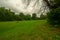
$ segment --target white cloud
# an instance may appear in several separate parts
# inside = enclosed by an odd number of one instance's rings
[[[23,3],[22,5],[21,0],[0,0],[0,6],[6,7],[18,12],[23,9],[20,8],[23,8]]]
[[[41,1],[43,0],[0,0],[0,6],[6,7],[11,9],[16,12],[21,12],[19,11],[28,12],[38,12],[40,10],[41,6],[42,6],[43,6]],[[42,7],[42,8],[43,8],[44,7]]]

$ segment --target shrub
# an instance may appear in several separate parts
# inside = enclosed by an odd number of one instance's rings
[[[60,25],[60,7],[52,10],[48,13],[47,12],[48,23],[55,26],[56,25]]]
[[[35,20],[37,19],[37,17],[36,13],[33,13],[32,15],[32,19]]]

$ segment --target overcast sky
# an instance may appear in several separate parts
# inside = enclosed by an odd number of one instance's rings
[[[16,12],[18,12],[22,10],[21,8],[23,8],[23,6],[21,2],[21,0],[0,0],[0,6],[6,7],[11,9],[15,11]]]
[[[39,12],[43,12],[40,10],[44,10],[44,8],[42,6],[46,5],[44,4],[46,3],[42,2],[42,0],[0,0],[0,6],[1,6],[11,9],[15,12],[17,13],[20,12],[37,12],[35,13]],[[41,3],[45,3],[43,4]],[[30,6],[27,6],[28,5]]]

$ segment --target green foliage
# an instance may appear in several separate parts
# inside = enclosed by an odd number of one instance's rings
[[[32,15],[32,19],[35,20],[37,19],[37,17],[36,13],[33,13]]]
[[[54,7],[56,8],[60,7],[60,0],[56,0],[52,1],[54,2]]]
[[[60,25],[60,7],[55,9],[54,9],[50,11],[47,15],[48,19],[48,22],[52,25]]]
[[[19,15],[15,15],[15,20],[17,21],[21,21],[22,20],[20,16]]]
[[[40,19],[44,19],[43,20],[47,18],[46,15],[42,14],[40,15]]]
[[[33,13],[31,18],[31,15],[27,14],[28,15],[24,15],[24,13],[20,12],[20,14],[19,15],[15,15],[15,12],[13,12],[9,9],[3,8],[5,7],[0,7],[0,21],[15,21],[28,20],[40,20],[40,19],[39,17],[37,17],[36,13]],[[45,16],[43,15],[41,15],[41,19],[43,19],[45,19],[43,17]]]
[[[45,1],[47,5],[49,8],[50,9],[55,9],[59,7],[60,5],[60,0],[42,0]]]
[[[54,0],[55,4],[59,5],[60,4],[60,0]]]
[[[27,14],[26,16],[25,14],[25,20],[31,20],[31,18],[32,20],[31,15]]]
[[[25,19],[25,15],[21,12],[19,15],[19,16],[21,20],[25,20],[24,17]]]
[[[10,9],[5,9],[4,7],[0,7],[0,21],[10,21],[14,20],[14,17],[15,13],[10,11]]]
[[[50,0],[50,4],[52,5],[54,9],[59,7],[60,5],[60,0]]]

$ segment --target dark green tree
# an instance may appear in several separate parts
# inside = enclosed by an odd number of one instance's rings
[[[42,14],[40,15],[40,19],[46,19],[47,18],[46,15]]]
[[[50,1],[46,0],[42,0],[45,1],[47,5],[50,9],[54,9],[60,6],[60,0],[48,0]]]
[[[24,13],[21,12],[19,15],[21,20],[25,20],[25,16]]]
[[[37,19],[37,17],[36,13],[33,13],[32,15],[32,19],[35,20]]]
[[[52,10],[48,13],[47,12],[48,23],[52,25],[60,25],[60,7]]]
[[[31,20],[31,15],[27,14],[26,16],[25,14],[25,20]]]
[[[15,13],[10,11],[10,9],[5,9],[4,7],[0,7],[0,21],[11,21],[14,19],[13,15],[14,17]]]
[[[47,1],[49,0],[43,0],[49,5],[47,6],[51,9],[50,12],[47,13],[48,23],[52,25],[60,25],[59,21],[60,23],[60,0],[53,0]]]

